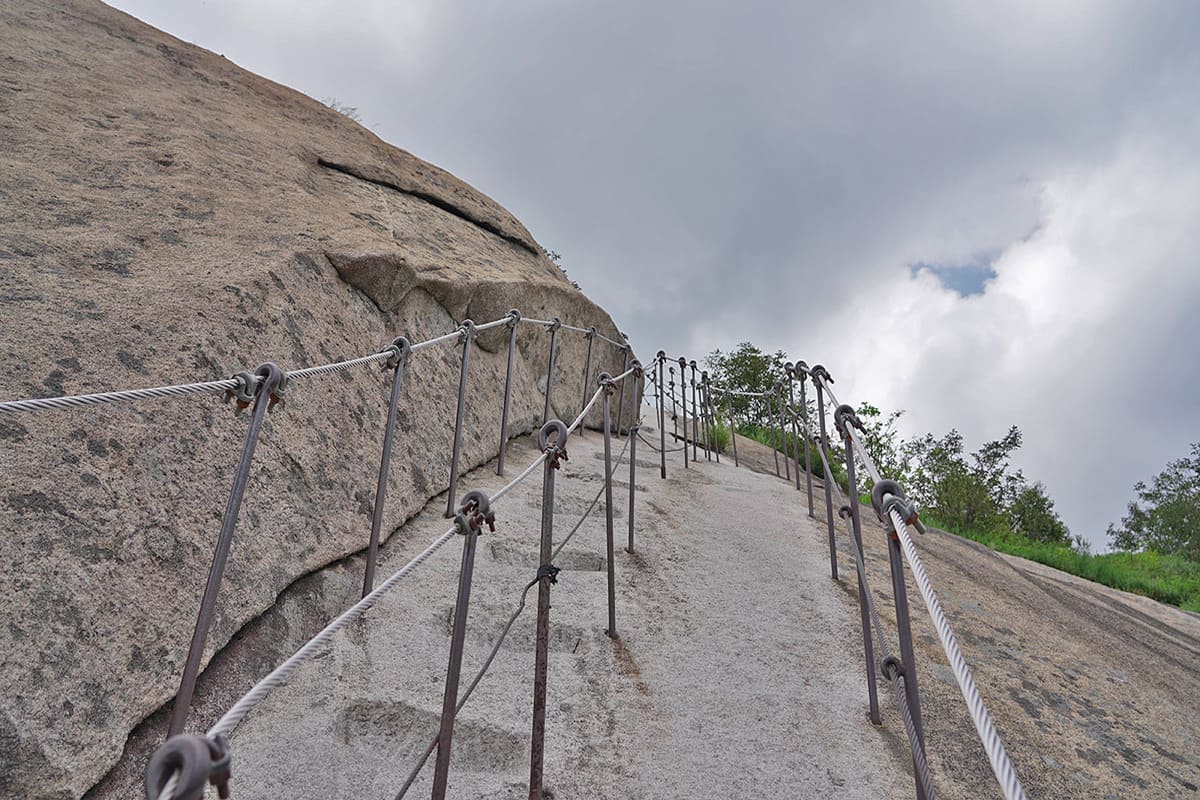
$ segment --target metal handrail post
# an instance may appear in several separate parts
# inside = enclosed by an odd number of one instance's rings
[[[657,365],[657,392],[660,439],[660,477],[665,480],[667,476],[666,463],[665,430],[665,403],[663,395],[664,383],[664,363],[666,356],[665,352],[660,350],[656,355]]]
[[[791,475],[789,457],[790,448],[787,436],[785,405],[782,382],[777,382],[774,387],[776,391],[778,406],[778,424],[780,435],[785,473],[784,476],[790,483]]]
[[[683,446],[684,468],[688,470],[688,449],[687,432],[688,428],[687,409],[687,398],[686,375],[687,363],[685,358],[681,356],[678,360],[680,368],[680,389],[683,435]]]
[[[806,395],[806,383],[809,373],[808,365],[803,361],[798,361],[796,367],[800,377],[801,413],[804,432],[804,445],[807,494],[808,516],[814,518],[813,486],[811,456],[810,445],[811,433],[808,421],[808,411]]]
[[[697,388],[696,373],[697,363],[693,360],[688,363],[691,371],[690,385],[692,392],[692,405],[693,409],[692,422],[692,455],[693,461],[698,461],[699,422],[698,418],[700,413],[697,394]]]
[[[508,346],[506,376],[500,430],[500,438],[497,461],[497,475],[504,476],[504,464],[508,440],[508,425],[511,397],[512,373],[513,375],[517,331],[521,317],[520,312],[516,309],[511,309],[509,313],[510,319],[509,326],[510,330]]]
[[[457,711],[458,689],[460,678],[477,540],[481,527],[485,522],[494,530],[494,520],[486,494],[473,490],[465,495],[463,505],[455,517],[459,533],[465,537],[458,584],[438,741],[432,792],[432,800],[444,800],[447,790],[453,731]]]
[[[537,574],[538,592],[531,744],[529,796],[531,800],[538,800],[542,797],[544,746],[548,668],[549,620],[551,587],[558,570],[552,566],[555,474],[566,455],[565,447],[568,436],[565,424],[555,418],[545,423],[539,432],[539,447],[547,456],[544,463],[539,570]],[[548,436],[556,432],[557,437],[552,444]]]
[[[843,405],[835,413],[835,422],[844,440],[848,487],[847,504],[842,517],[849,515],[851,524],[851,533],[858,553],[864,553],[861,532],[861,524],[852,439],[847,427],[852,425],[861,429],[861,424],[851,407]],[[857,574],[861,623],[863,636],[869,704],[869,718],[873,724],[880,725],[881,721],[877,693],[875,662],[866,579],[856,558],[856,570]]]
[[[255,373],[259,379],[255,392],[251,417],[234,481],[222,519],[222,524],[206,581],[195,626],[168,725],[168,739],[182,732],[192,699],[208,634],[211,628],[217,599],[220,589],[256,447],[266,412],[279,398],[285,375],[274,363],[267,362],[259,366]]]
[[[464,423],[466,394],[471,347],[476,335],[475,324],[469,319],[460,324],[460,332],[464,339],[460,372],[456,418],[453,439],[447,503],[447,507],[444,517],[450,518],[455,516],[455,501],[459,472],[459,461],[461,452],[462,432]]]
[[[599,377],[599,382],[603,390],[604,444],[606,541],[608,604],[608,628],[607,633],[610,638],[617,638],[615,619],[615,564],[614,541],[611,444],[611,396],[614,390],[612,377],[605,371]]]
[[[557,334],[561,326],[561,320],[555,316],[548,329],[550,333],[549,353],[546,383],[545,400],[543,423],[550,421],[552,389],[556,355],[556,344]]]
[[[740,466],[739,461],[736,442],[737,434],[737,428],[735,420],[735,409],[732,396],[728,392],[726,395],[727,405],[730,421],[731,442],[735,461],[735,466]]]
[[[668,368],[670,373],[669,392],[672,406],[673,440],[678,442],[679,438],[678,430],[679,426],[678,419],[678,410],[675,393],[675,372],[674,365]]]
[[[597,332],[595,326],[589,327],[587,336],[588,342],[582,386],[581,409],[587,406],[588,399],[588,391],[591,381],[591,368],[594,344]],[[581,420],[578,429],[579,436],[584,436],[585,421]]]
[[[385,370],[390,367],[393,372],[389,403],[376,490],[364,577],[362,597],[366,597],[373,589],[379,543],[386,497],[398,404],[403,375],[407,359],[411,351],[411,345],[406,337],[398,337],[392,342],[393,355],[384,365]]]
[[[775,422],[775,416],[774,407],[772,401],[773,394],[769,393],[764,394],[764,401],[767,411],[766,416],[771,435],[771,446],[773,453],[775,470],[777,477],[782,477],[779,466],[777,430]]]
[[[796,374],[794,365],[788,362],[786,369],[788,376],[788,398],[787,402],[788,410],[788,417],[791,423],[793,450],[793,455],[795,462],[795,489],[800,490],[801,486],[800,482],[799,437],[796,418],[794,384]]]
[[[624,402],[628,380],[621,383],[618,400],[616,426],[616,433],[618,437],[621,435],[623,419]],[[631,347],[626,345],[624,349],[624,357],[622,370],[622,374],[628,371],[631,357]]]
[[[717,463],[720,463],[720,456],[719,441],[717,437],[717,423],[716,408],[711,397],[709,377],[707,371],[702,373],[704,397],[710,424],[710,439],[713,443],[713,454]]]
[[[811,371],[817,392],[819,424],[820,428],[820,440],[817,444],[822,448],[828,462],[830,453],[828,443],[824,405],[823,385],[820,379],[823,376],[829,378],[828,373],[822,365],[815,365]],[[836,580],[838,576],[836,544],[833,515],[831,483],[834,479],[831,468],[825,476],[825,486],[824,491],[827,515],[829,545],[830,549],[831,575]]]

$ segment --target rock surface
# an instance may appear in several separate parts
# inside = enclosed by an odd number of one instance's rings
[[[624,441],[614,441],[617,641],[607,637],[604,499],[553,561],[562,569],[551,592],[545,771],[547,797],[723,800],[727,798],[903,800],[912,796],[902,729],[893,719],[878,729],[864,719],[865,681],[858,647],[856,600],[827,579],[828,558],[817,524],[797,513],[794,492],[785,484],[731,465],[704,462],[685,472],[673,453],[667,481],[660,480],[656,455],[638,443],[635,552],[627,553],[628,457]],[[457,538],[417,569],[361,621],[256,708],[230,739],[237,777],[235,798],[394,798],[437,730],[462,544]],[[455,725],[449,797],[468,799],[528,797],[531,699],[537,592],[535,588]],[[470,684],[538,568],[541,470],[496,504],[497,530],[480,538],[469,609],[461,688]],[[603,487],[602,437],[593,435],[569,442],[570,458],[556,475],[554,542],[561,543]],[[389,545],[386,570],[401,567],[446,527],[434,503]],[[429,797],[432,758],[406,797]],[[510,454],[515,465],[531,462],[537,452],[524,442]],[[494,490],[503,482],[484,467],[471,482]]]
[[[932,530],[914,542],[1026,791],[1030,798],[1193,798],[1200,789],[1200,615],[1097,584],[1021,558],[1002,554],[948,533]],[[909,570],[905,568],[929,758],[939,797],[961,800],[1001,797],[959,690]],[[870,508],[862,509],[864,547],[870,585],[893,648],[897,647],[885,533]],[[775,477],[771,449],[739,436],[738,445],[741,465]],[[854,561],[843,525],[838,521],[839,588],[857,597]],[[824,499],[819,480],[815,482],[816,518],[824,524]],[[796,494],[797,509],[808,506],[802,492]],[[885,709],[892,700],[880,695]]]
[[[610,317],[571,286],[514,216],[454,176],[392,146],[326,106],[95,2],[16,0],[0,7],[0,400],[218,379],[268,360],[290,369],[374,353],[401,333],[414,341],[449,332],[466,317],[483,324],[517,307],[527,316],[561,319],[620,339]],[[117,762],[130,731],[173,696],[247,422],[214,397],[198,396],[0,418],[0,527],[4,532],[0,642],[0,794],[6,797],[78,798]],[[284,412],[270,415],[257,451],[206,659],[267,608],[294,581],[365,547],[388,392],[387,374],[366,369],[295,383]],[[386,536],[446,486],[460,350],[451,343],[413,356],[402,401],[384,530]],[[498,445],[507,333],[499,329],[481,336],[471,364],[463,469],[491,459]],[[512,430],[527,431],[542,417],[549,336],[523,325],[514,381]],[[563,331],[553,384],[555,413],[568,418],[579,409],[585,338]],[[620,371],[622,355],[598,342],[594,370]]]

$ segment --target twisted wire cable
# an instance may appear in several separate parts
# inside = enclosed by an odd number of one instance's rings
[[[65,409],[121,402],[202,394],[219,394],[240,388],[242,384],[236,377],[213,381],[76,395],[27,399],[0,402],[0,413],[9,413],[57,409]],[[331,374],[386,360],[392,356],[391,350],[384,350],[370,355],[343,361],[303,368],[287,372],[287,377],[300,379]],[[461,338],[463,332],[460,327],[453,332],[412,345],[412,351],[418,351],[445,342]],[[477,332],[508,323],[511,318],[507,317],[475,327]],[[245,388],[252,388],[257,385],[257,377],[253,377],[253,386]]]
[[[519,603],[501,630],[497,640],[475,676],[457,702],[455,711],[456,715],[461,711],[473,692],[487,672],[513,625],[525,608],[529,590],[541,579],[536,577],[523,588]],[[438,745],[441,733],[436,733],[396,795],[396,800],[402,800],[426,764],[430,756]]]
[[[236,379],[230,378],[206,382],[97,393],[92,394],[30,399],[0,402],[0,413],[7,413],[53,409],[62,409],[146,399],[205,394],[221,393],[238,388],[241,383]]]
[[[179,778],[179,772],[175,771],[168,779],[161,790],[158,795],[158,800],[173,800],[174,792],[177,786]]]
[[[207,736],[212,738],[220,734],[229,735],[248,714],[269,694],[276,688],[286,682],[296,669],[311,659],[338,633],[360,617],[397,584],[428,559],[457,533],[456,525],[436,538],[419,554],[370,593],[344,612],[309,640],[290,657],[262,679],[229,709],[208,732]]]
[[[943,650],[949,660],[952,670],[992,769],[1006,800],[1024,800],[1025,796],[1019,779],[977,687],[950,625],[909,533],[907,523],[894,507],[888,513],[923,600],[932,620]],[[846,426],[856,451],[863,460],[875,482],[881,481],[882,477],[868,453],[858,431],[851,426]],[[825,380],[817,376],[823,388],[829,395],[831,402],[838,403]]]
[[[305,368],[287,372],[287,379],[304,378],[333,374],[353,368],[389,359],[392,355],[392,351],[382,351],[371,355],[339,362]]]
[[[979,737],[983,745],[993,772],[1007,800],[1024,800],[1025,795],[1019,779],[970,672],[967,664],[909,533],[907,523],[893,506],[888,513],[923,599],[932,619],[943,649],[949,661]]]

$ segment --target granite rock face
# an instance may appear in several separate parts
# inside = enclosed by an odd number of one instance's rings
[[[390,145],[324,105],[96,2],[16,0],[0,8],[0,400],[219,379],[269,360],[290,369],[370,354],[402,334],[414,342],[452,331],[463,318],[486,323],[517,307],[527,316],[565,321],[620,339],[612,319],[567,281],[521,224],[498,204],[448,173]],[[248,419],[211,395],[61,411],[8,415],[0,421],[0,526],[4,529],[0,641],[0,794],[6,797],[77,798],[114,766],[131,731],[173,696]],[[283,411],[270,414],[257,451],[205,661],[298,579],[365,548],[389,386],[389,373],[363,369],[294,383]],[[402,398],[384,530],[386,536],[446,487],[461,347],[452,343],[413,355]],[[481,335],[471,363],[462,470],[489,460],[497,448],[508,332],[502,329]],[[521,326],[513,389],[512,431],[528,431],[541,422],[549,342],[544,330]],[[564,330],[553,380],[555,413],[570,419],[580,408],[586,338]],[[598,340],[593,370],[619,371],[624,354]]]

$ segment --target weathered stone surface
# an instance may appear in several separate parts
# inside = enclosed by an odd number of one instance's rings
[[[618,335],[612,320],[565,280],[513,215],[457,178],[393,146],[321,104],[97,3],[21,1],[0,7],[0,398],[9,399],[220,378],[270,359],[290,369],[367,354],[402,334],[415,341],[450,331],[465,317],[483,323],[513,308]],[[7,797],[78,797],[115,763],[131,730],[173,695],[247,422],[213,397],[198,397],[12,416],[0,421],[0,515],[5,563],[0,588],[5,624],[0,630],[0,793]],[[296,382],[283,413],[271,414],[259,445],[207,655],[221,648],[295,580],[365,546],[389,384],[378,369]],[[390,532],[446,486],[460,348],[450,345],[414,355],[401,408],[385,530]],[[496,451],[505,362],[505,331],[483,335],[472,363],[463,467],[483,463]],[[514,387],[513,430],[528,431],[541,417],[548,337],[541,330],[522,328]],[[564,332],[554,382],[556,411],[564,417],[578,410],[585,340]],[[622,362],[613,347],[597,345],[597,367],[615,372]]]

